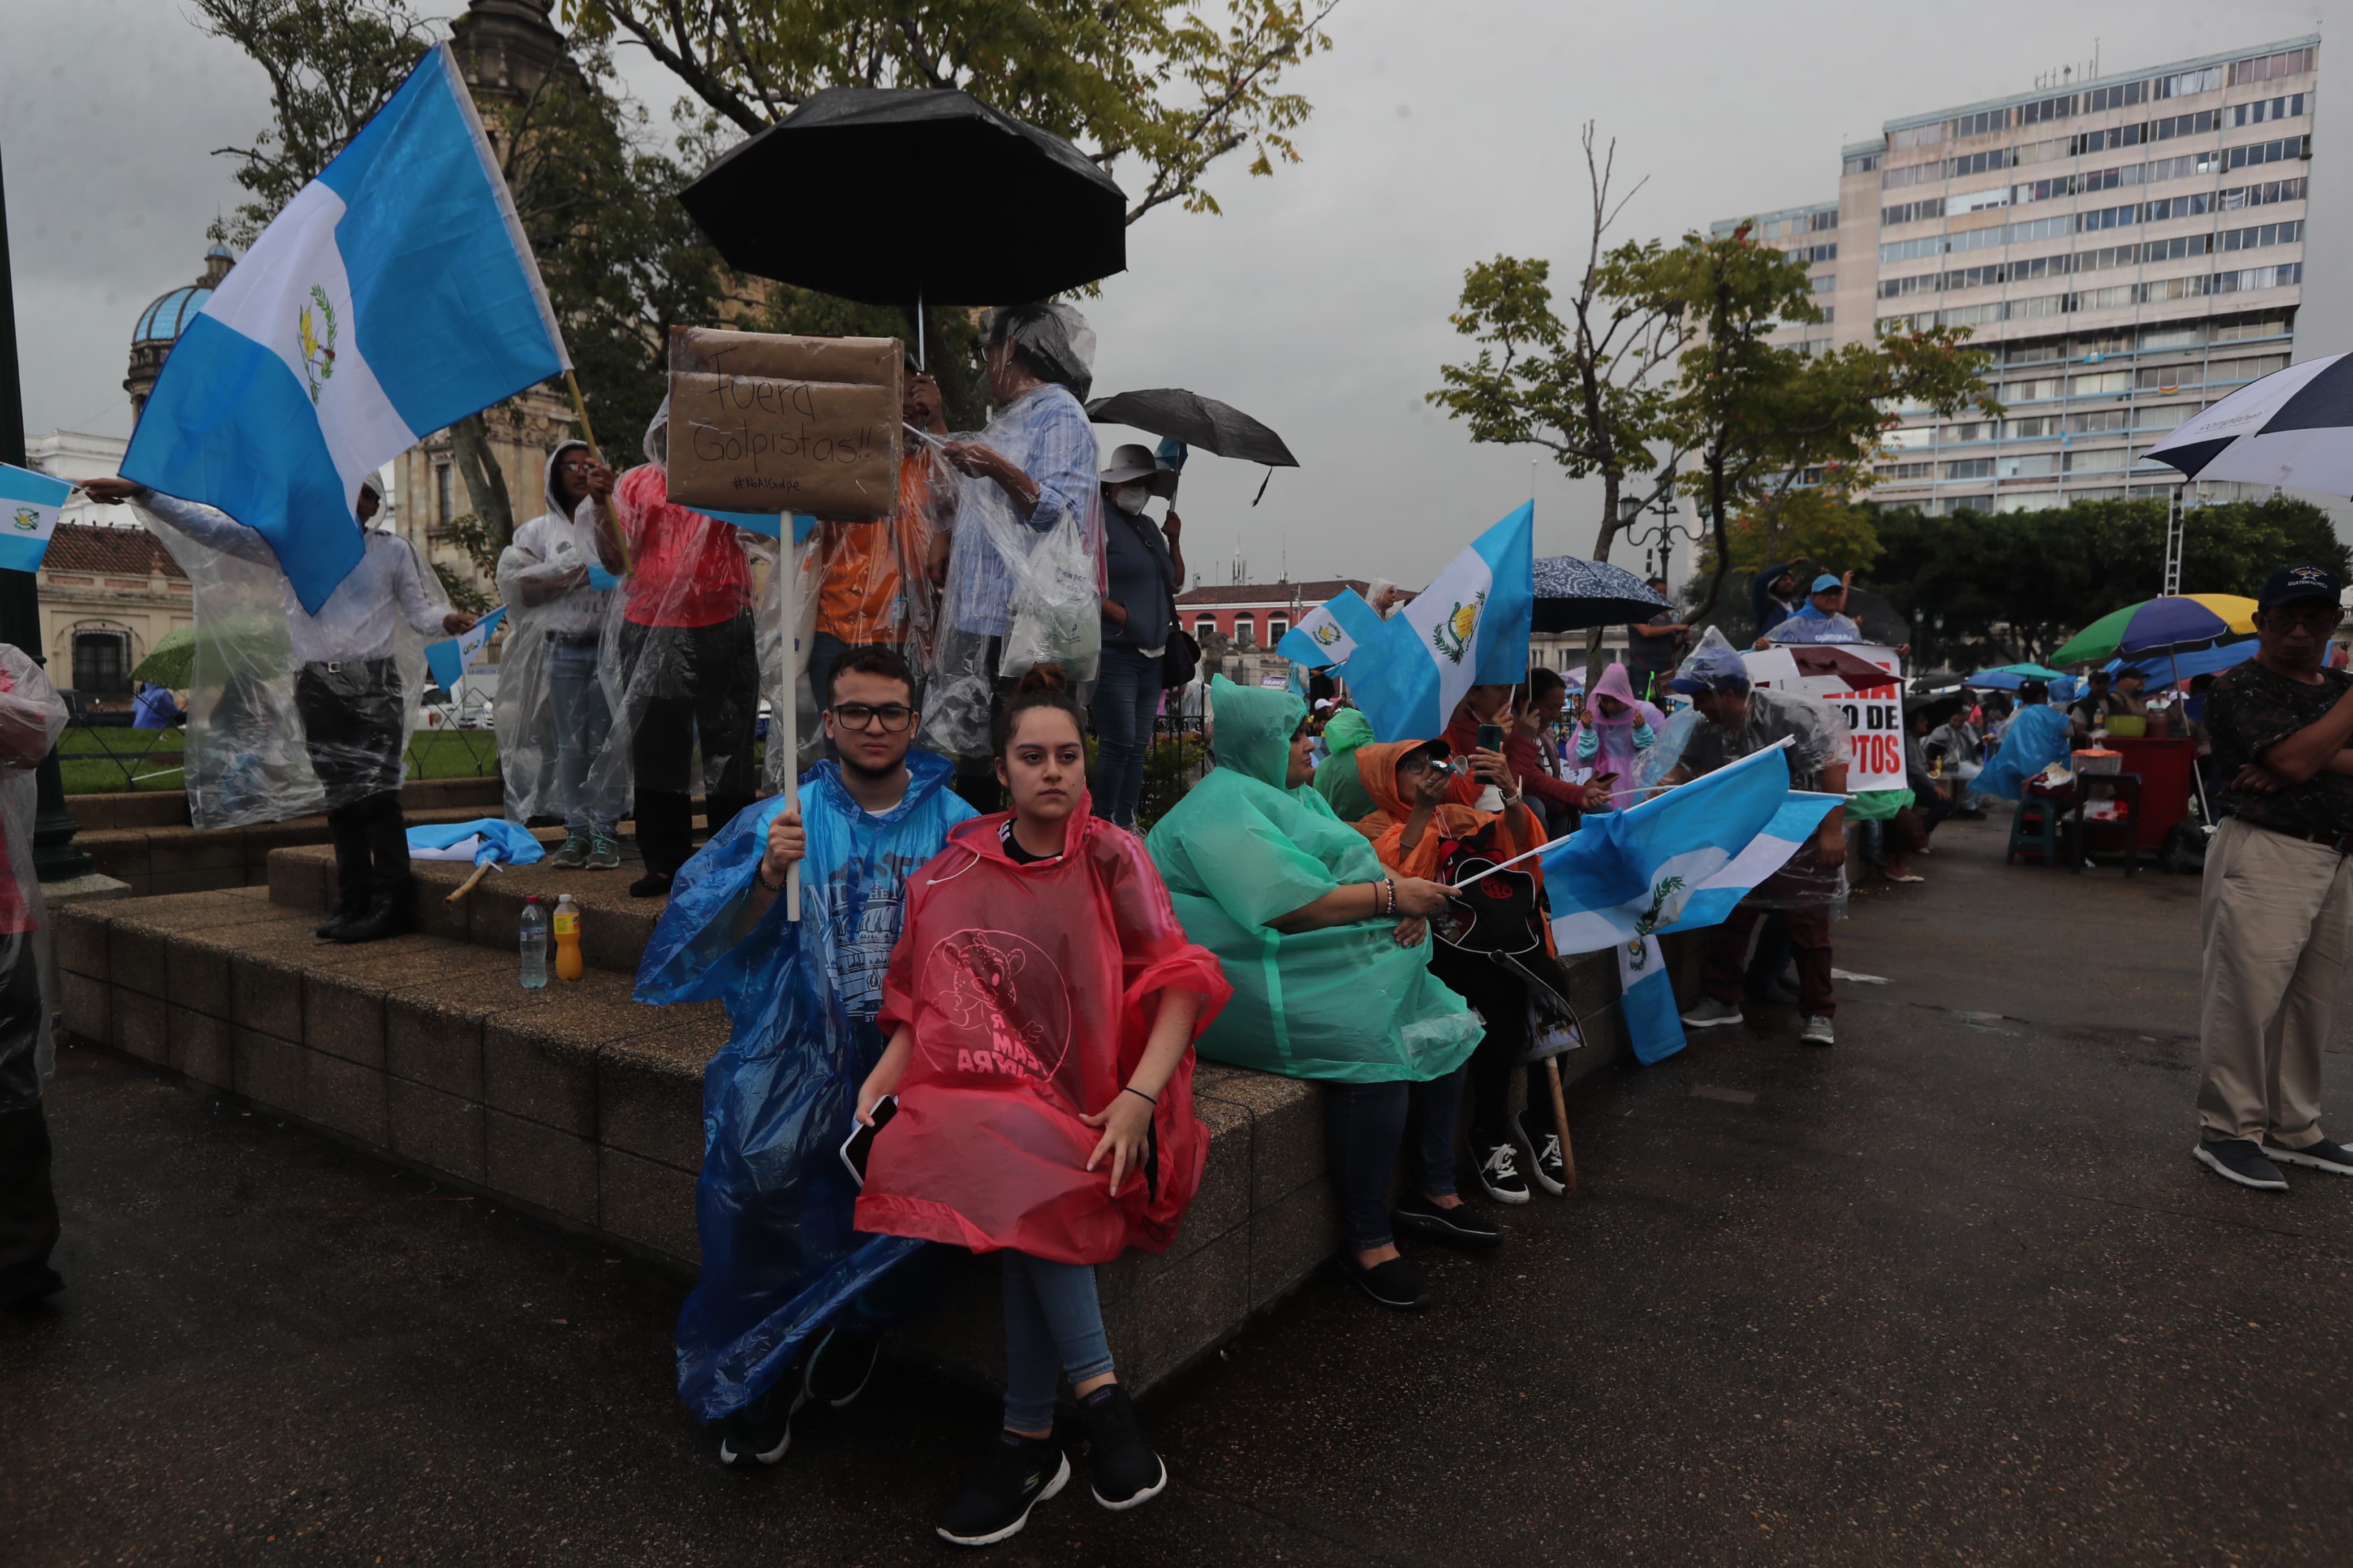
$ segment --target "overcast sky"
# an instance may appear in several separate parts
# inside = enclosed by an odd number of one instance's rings
[[[1529,450],[1477,446],[1422,399],[1463,345],[1447,323],[1466,265],[1499,253],[1552,258],[1562,274],[1583,247],[1587,194],[1577,132],[1588,117],[1618,140],[1621,179],[1649,178],[1617,232],[1672,238],[1715,219],[1836,197],[1841,145],[1875,133],[1883,120],[2030,89],[2038,72],[2100,54],[2104,75],[2324,30],[2339,6],[2275,0],[2154,0],[2059,5],[1983,0],[1963,8],[1880,4],[1569,5],[1556,0],[1344,0],[1332,21],[1338,47],[1288,79],[1315,103],[1296,164],[1252,180],[1236,161],[1211,173],[1222,217],[1162,209],[1129,231],[1129,268],[1084,306],[1100,332],[1096,390],[1179,384],[1227,399],[1278,428],[1303,466],[1278,473],[1258,509],[1248,504],[1263,471],[1197,457],[1179,499],[1191,566],[1221,582],[1239,541],[1255,580],[1343,575],[1423,580],[1474,533],[1530,494]],[[200,36],[172,0],[10,0],[0,114],[28,428],[129,432],[121,386],[131,325],[149,300],[197,273],[206,223],[237,199],[228,163],[210,150],[250,139],[268,119],[265,79],[239,52]],[[2346,298],[2353,206],[2345,200],[2353,113],[2320,110],[2298,358],[2353,348],[2353,307]],[[1570,483],[1546,461],[1535,480],[1538,553],[1591,551],[1599,488]],[[660,118],[680,89],[641,52],[623,51],[625,74]]]

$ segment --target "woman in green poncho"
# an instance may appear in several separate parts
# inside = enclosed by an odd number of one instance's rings
[[[1426,918],[1445,907],[1442,885],[1386,872],[1367,842],[1309,787],[1304,702],[1288,692],[1243,688],[1217,677],[1211,689],[1215,767],[1155,826],[1146,842],[1188,937],[1218,954],[1235,995],[1197,1046],[1201,1057],[1326,1084],[1326,1154],[1341,1206],[1345,1266],[1376,1300],[1400,1309],[1424,1305],[1428,1289],[1395,1247],[1388,1196],[1398,1149],[1413,1125],[1418,1215],[1436,1209],[1459,1244],[1491,1245],[1501,1237],[1455,1197],[1453,1141],[1464,1064],[1482,1034],[1477,1016],[1430,973]]]
[[[1328,755],[1314,773],[1314,786],[1341,822],[1352,824],[1372,814],[1377,806],[1361,782],[1357,769],[1356,748],[1375,739],[1371,725],[1359,710],[1348,708],[1335,711],[1323,731]]]

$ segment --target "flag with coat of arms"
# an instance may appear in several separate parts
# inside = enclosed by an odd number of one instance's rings
[[[571,367],[567,351],[506,185],[448,43],[431,48],[376,116],[279,214],[178,338],[144,406],[121,471],[153,489],[216,506],[267,540],[305,609],[315,614],[364,553],[355,504],[361,481],[430,434]]]
[[[1298,667],[1323,668],[1345,665],[1360,645],[1379,638],[1383,623],[1378,612],[1353,589],[1344,588],[1340,594],[1307,613],[1278,641],[1274,651]]]
[[[1350,663],[1349,684],[1356,700],[1381,742],[1430,739],[1440,735],[1464,696],[1473,685],[1517,685],[1525,679],[1534,600],[1533,500],[1501,520],[1457,555],[1419,595],[1378,626],[1371,648],[1360,645]]]
[[[70,484],[43,473],[0,462],[0,569],[32,572],[40,566],[61,510],[73,491]]]
[[[455,694],[465,671],[476,662],[506,612],[503,605],[482,616],[473,626],[453,637],[427,644],[423,651],[429,669],[438,684],[446,691]]]

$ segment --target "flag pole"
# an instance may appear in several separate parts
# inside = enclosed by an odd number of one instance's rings
[[[586,446],[594,461],[600,467],[607,466],[596,441],[582,393],[572,367],[567,366],[565,371],[565,382]],[[626,532],[614,518],[613,534],[619,546],[625,574],[632,569]],[[610,517],[609,501],[603,507]]]

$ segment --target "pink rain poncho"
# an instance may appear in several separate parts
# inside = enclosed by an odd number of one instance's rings
[[[1571,767],[1590,767],[1596,776],[1614,773],[1617,776],[1611,784],[1611,809],[1623,809],[1641,801],[1641,758],[1655,742],[1665,723],[1663,714],[1651,703],[1635,699],[1624,665],[1612,664],[1605,669],[1587,703],[1588,721],[1578,728],[1571,748]],[[1604,716],[1598,699],[1608,695],[1627,706],[1616,718]]]
[[[1209,1142],[1192,1109],[1190,1047],[1157,1100],[1142,1180],[1131,1171],[1116,1198],[1110,1194],[1110,1160],[1084,1168],[1103,1133],[1080,1120],[1106,1107],[1136,1069],[1166,990],[1191,991],[1201,998],[1193,1033],[1208,1028],[1232,993],[1214,955],[1187,940],[1141,838],[1093,816],[1082,795],[1060,857],[1024,866],[1007,855],[1000,835],[1007,813],[974,818],[951,829],[947,847],[913,876],[877,1024],[886,1037],[904,1023],[915,1032],[896,1116],[876,1136],[854,1222],[860,1231],[944,1242],[978,1251],[1008,1247],[1061,1263],[1105,1263],[1134,1244],[1156,1252],[1167,1246],[1198,1186]]]

